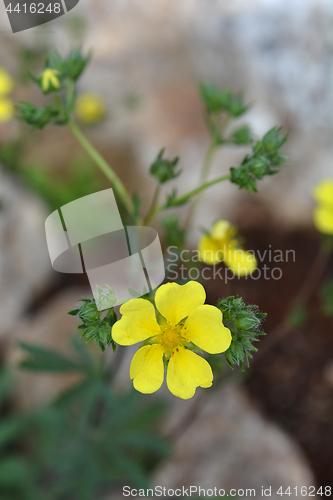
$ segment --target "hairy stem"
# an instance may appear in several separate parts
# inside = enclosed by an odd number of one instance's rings
[[[203,185],[207,182],[211,168],[217,148],[215,141],[212,140],[207,151],[204,162],[201,174],[200,184]],[[201,200],[202,196],[195,198],[190,206],[184,223],[185,227],[189,226],[193,218]]]
[[[218,183],[222,182],[226,180],[230,180],[230,176],[226,175],[213,180],[204,184],[177,198],[170,204],[167,203],[163,205],[156,207],[151,215],[150,219],[157,213],[168,208],[170,208],[181,205],[187,202],[189,199],[205,190],[206,189]]]
[[[68,126],[73,134],[81,145],[104,174],[111,182],[116,194],[122,202],[124,206],[130,215],[133,213],[134,209],[132,201],[125,187],[120,179],[114,171],[110,166],[85,136],[76,124],[72,121],[68,122]]]

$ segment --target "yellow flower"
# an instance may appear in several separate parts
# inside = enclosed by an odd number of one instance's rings
[[[42,89],[44,92],[48,92],[52,90],[56,90],[60,89],[61,85],[61,83],[58,77],[61,74],[58,70],[47,68],[42,73],[40,77],[41,81],[41,85]]]
[[[5,123],[9,121],[13,118],[15,110],[14,105],[11,99],[5,98],[7,99],[3,98],[0,97],[0,123]]]
[[[313,196],[318,205],[315,209],[313,215],[315,227],[317,228],[317,230],[325,234],[333,235],[333,180],[327,179],[320,182],[316,187],[313,192]]]
[[[240,248],[236,237],[237,233],[236,227],[231,225],[227,220],[219,220],[213,224],[213,225],[210,233],[203,236],[199,243],[199,255],[201,261],[211,265],[217,264],[223,261],[229,268],[233,269],[238,276],[244,276],[253,271],[257,266],[257,262],[253,254]]]
[[[89,124],[93,124],[98,122],[102,120],[106,113],[105,104],[103,100],[99,95],[95,93],[84,93],[79,96],[76,102],[75,109],[75,113],[77,117],[82,123]]]
[[[206,296],[203,286],[197,282],[191,281],[182,286],[175,283],[168,283],[162,286],[156,291],[155,300],[156,307],[159,313],[156,319],[154,306],[148,301],[141,298],[132,300],[122,305],[120,309],[122,317],[113,327],[112,334],[114,341],[121,345],[131,345],[139,342],[146,341],[139,349],[134,356],[130,368],[130,375],[135,389],[143,393],[148,394],[155,392],[161,387],[164,379],[164,361],[167,365],[167,386],[174,395],[183,399],[188,399],[193,397],[198,386],[206,388],[212,386],[213,376],[212,369],[207,361],[192,351],[193,345],[212,354],[222,353],[229,348],[231,341],[231,333],[223,324],[221,311],[216,307],[204,304]]]
[[[4,68],[0,67],[0,97],[6,96],[12,92],[14,85],[14,83],[11,77]]]

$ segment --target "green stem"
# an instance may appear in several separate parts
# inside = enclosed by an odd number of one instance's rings
[[[114,309],[113,307],[109,309],[105,317],[107,319],[110,317]]]
[[[143,225],[147,225],[155,214],[155,210],[157,202],[160,192],[160,185],[157,185],[155,191],[151,205],[146,216],[143,221]]]
[[[200,183],[201,184],[203,184],[207,182],[208,178],[211,168],[216,151],[217,148],[216,143],[214,140],[212,140],[207,151],[204,162],[201,174]]]
[[[171,205],[167,204],[161,205],[155,208],[151,215],[150,219],[157,213],[165,209],[170,208],[181,205],[185,203],[192,197],[200,193],[206,189],[218,183],[222,182],[226,180],[230,180],[229,174],[224,176],[220,177],[206,183],[194,189],[182,196],[174,200]]]
[[[69,121],[68,126],[73,134],[81,145],[105,175],[111,182],[113,186],[116,193],[124,205],[126,209],[130,215],[133,213],[134,209],[132,201],[125,187],[120,179],[114,171],[110,166],[84,135],[78,127],[73,121]]]
[[[219,117],[217,116],[214,120],[213,116],[210,120],[211,120],[211,126],[209,126],[209,117],[208,120],[208,125],[211,130],[211,138],[210,142],[204,161],[201,173],[200,180],[201,185],[207,183],[213,162],[217,150],[224,142],[223,133],[228,124],[230,120],[230,116],[225,117],[221,124],[219,124]],[[197,197],[193,202],[190,207],[185,220],[185,227],[189,226],[193,218],[196,211],[201,200],[201,197]]]
[[[62,116],[62,120],[63,119],[65,123],[68,119],[67,113],[65,108],[63,104],[61,99],[60,99],[59,95],[54,95],[53,98],[55,104],[59,111]]]
[[[207,181],[213,161],[217,149],[216,142],[212,140],[207,151],[202,169],[200,183],[202,187]],[[196,198],[190,206],[184,223],[185,227],[189,226],[193,218],[196,211],[201,200],[201,197]]]

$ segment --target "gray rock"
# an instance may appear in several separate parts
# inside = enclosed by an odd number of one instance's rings
[[[72,288],[61,292],[48,301],[41,311],[29,318],[25,318],[17,327],[8,340],[7,353],[8,363],[15,371],[15,402],[18,408],[31,409],[37,405],[44,404],[51,401],[62,391],[78,380],[78,376],[74,374],[51,374],[25,371],[17,368],[19,363],[26,354],[17,345],[18,341],[42,345],[47,348],[68,353],[70,348],[71,335],[79,335],[77,328],[78,322],[76,317],[68,315],[68,311],[77,308],[79,298],[91,296],[90,290],[81,288]],[[99,350],[95,349],[97,355]]]
[[[12,328],[27,306],[32,303],[37,294],[41,293],[50,281],[53,272],[46,245],[44,223],[47,216],[47,210],[43,203],[25,189],[14,179],[6,175],[0,171],[0,313],[0,336],[2,336]]]
[[[210,395],[201,395],[199,410],[196,418],[187,428],[183,429],[175,444],[175,455],[157,471],[154,477],[154,484],[171,489],[194,486],[209,489],[213,488],[229,490],[233,488],[238,489],[256,489],[256,497],[261,497],[261,488],[272,488],[272,499],[278,500],[277,490],[282,486],[284,492],[290,485],[292,494],[290,498],[296,498],[293,488],[314,485],[314,478],[303,456],[295,442],[279,428],[264,419],[249,401],[243,389],[239,386],[229,383]],[[177,431],[177,427],[195,400],[188,402],[174,402],[173,412],[169,419],[168,427]]]

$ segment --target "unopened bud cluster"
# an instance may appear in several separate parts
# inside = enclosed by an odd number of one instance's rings
[[[246,305],[241,297],[230,296],[228,298],[219,300],[217,306],[223,312],[223,322],[227,328],[231,331],[232,337],[232,341],[230,347],[224,354],[227,362],[231,368],[234,363],[238,365],[243,372],[245,363],[249,367],[249,360],[252,356],[251,351],[257,351],[252,342],[259,341],[258,336],[266,334],[259,329],[262,321],[266,314],[258,312],[258,307],[254,305]]]

